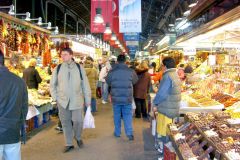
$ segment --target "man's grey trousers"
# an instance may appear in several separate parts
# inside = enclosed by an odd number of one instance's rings
[[[59,115],[62,125],[64,135],[65,139],[66,146],[72,146],[73,144],[73,136],[74,136],[76,140],[81,140],[81,137],[83,125],[83,109],[72,110],[66,109],[58,105],[59,111]]]

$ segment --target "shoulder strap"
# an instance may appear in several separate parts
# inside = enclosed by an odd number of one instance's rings
[[[79,70],[80,74],[81,81],[82,80],[83,80],[80,66],[77,62],[76,64]],[[62,64],[59,64],[57,67],[57,75],[58,75]]]
[[[57,76],[59,72],[62,64],[59,64],[57,67]]]
[[[77,66],[79,70],[80,74],[81,81],[82,79],[83,81],[83,77],[82,76],[80,64],[76,63]]]

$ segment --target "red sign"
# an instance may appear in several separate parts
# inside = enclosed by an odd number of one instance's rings
[[[106,23],[109,23],[111,28],[112,28],[112,0],[91,0],[91,33],[104,33],[105,29]],[[103,19],[103,23],[95,23],[95,18],[97,11],[101,15]]]
[[[105,41],[109,41],[111,38],[112,34],[105,34],[104,32],[103,37],[104,42]]]
[[[113,18],[113,32],[117,34],[119,33],[119,0],[113,0],[113,5],[111,6],[113,6],[112,10]]]
[[[113,46],[115,45],[115,41],[114,40],[110,40],[109,43],[112,47]]]

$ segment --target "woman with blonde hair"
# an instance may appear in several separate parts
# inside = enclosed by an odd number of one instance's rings
[[[91,57],[87,57],[85,62],[84,66],[86,73],[86,74],[88,78],[91,90],[91,110],[92,112],[96,112],[97,111],[96,104],[96,93],[98,77],[98,73],[97,69],[93,66],[94,61]]]
[[[136,106],[135,114],[136,118],[142,118],[140,117],[147,118],[147,112],[146,101],[147,95],[149,91],[150,83],[151,80],[150,75],[148,72],[148,65],[144,60],[142,63],[141,62],[137,68],[136,67],[136,72],[138,76],[138,81],[134,86],[134,98]]]
[[[29,89],[38,89],[38,84],[42,82],[42,80],[38,72],[35,68],[36,64],[36,59],[32,58],[33,59],[30,59],[29,63],[29,67],[24,70],[23,73],[23,78],[27,85]]]

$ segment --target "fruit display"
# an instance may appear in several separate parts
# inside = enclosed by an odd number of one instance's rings
[[[223,104],[224,104],[225,107],[227,107],[231,106],[235,103],[239,101],[239,99],[237,98],[235,98],[230,95],[221,93],[217,93],[217,94],[212,95],[212,99],[214,99],[219,102]]]
[[[209,107],[221,107],[222,105],[222,104],[214,100],[199,93],[196,92],[191,94],[182,93],[182,101],[184,101],[187,107],[198,107],[202,108]]]
[[[44,96],[40,95],[36,89],[28,89],[29,105],[41,106],[41,105],[49,103],[52,101],[50,97],[48,96]]]
[[[171,124],[169,128],[170,132],[170,137],[173,136],[174,144],[175,142],[180,152],[182,157],[185,159],[193,158],[194,159],[222,159],[237,160],[240,154],[240,126],[235,124],[240,124],[240,119],[235,119],[231,118],[231,115],[227,112],[220,111],[215,113],[187,113],[185,118],[187,121],[182,124]],[[174,132],[171,132],[171,128],[175,128]]]

